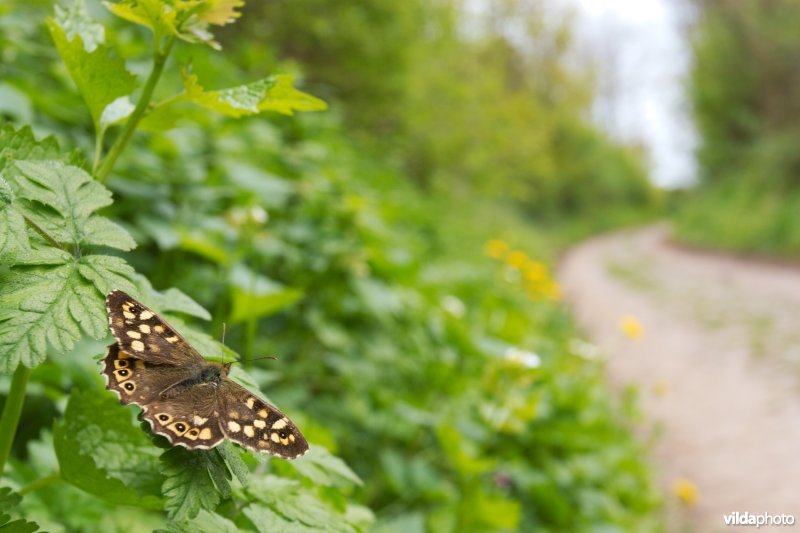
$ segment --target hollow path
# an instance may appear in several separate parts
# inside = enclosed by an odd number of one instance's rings
[[[656,434],[653,455],[671,512],[667,513],[669,531],[728,531],[741,529],[724,526],[723,515],[734,511],[755,513],[792,514],[800,523],[800,270],[682,249],[669,244],[662,226],[598,237],[572,249],[562,260],[558,274],[567,299],[584,331],[607,358],[607,373],[614,387],[638,386],[644,415],[642,436]],[[683,509],[669,488],[677,478],[688,478],[700,489],[697,505]],[[634,315],[644,328],[644,335],[636,341],[624,336],[618,324],[623,315]],[[758,531],[800,531],[800,524],[793,527],[761,527]]]

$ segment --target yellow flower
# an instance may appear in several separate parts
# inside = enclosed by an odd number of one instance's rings
[[[699,490],[693,482],[685,478],[678,478],[673,482],[672,489],[673,493],[681,500],[681,502],[688,506],[693,506],[699,501]]]
[[[533,260],[526,263],[523,267],[523,271],[526,279],[533,282],[537,281],[546,280],[548,277],[548,272],[547,268],[543,263]]]
[[[529,261],[527,256],[524,252],[517,250],[510,252],[506,258],[506,263],[510,266],[518,269],[522,269]]]
[[[640,338],[644,335],[644,329],[640,322],[632,315],[625,315],[620,318],[619,324],[620,328],[625,335],[632,340],[636,340]]]
[[[562,294],[560,286],[557,282],[551,281],[546,287],[544,291],[545,295],[552,301],[560,301]]]
[[[504,241],[499,239],[492,239],[486,243],[485,248],[485,253],[490,257],[496,259],[502,259],[508,250],[509,248],[508,244]]]

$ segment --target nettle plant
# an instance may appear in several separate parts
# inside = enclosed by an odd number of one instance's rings
[[[275,469],[265,454],[252,453],[227,442],[206,451],[170,447],[164,438],[148,433],[149,426],[135,420],[139,409],[124,408],[103,386],[99,373],[91,372],[72,383],[51,379],[62,387],[47,391],[60,407],[52,433],[36,443],[37,448],[52,442],[53,451],[27,450],[36,467],[15,466],[13,474],[5,472],[19,422],[31,373],[46,362],[84,356],[95,349],[96,359],[78,365],[99,370],[100,349],[110,338],[104,296],[116,288],[133,295],[169,319],[206,358],[219,361],[239,359],[229,348],[184,323],[175,313],[208,320],[211,314],[177,288],[159,292],[118,254],[136,248],[134,238],[120,225],[97,213],[114,202],[111,193],[103,184],[143,120],[181,111],[175,104],[190,103],[227,116],[238,117],[269,111],[287,113],[325,109],[325,103],[294,88],[291,76],[278,75],[222,90],[206,90],[188,68],[181,69],[183,89],[172,97],[153,103],[153,94],[176,42],[219,48],[209,29],[236,21],[242,2],[235,0],[125,0],[105,5],[113,14],[152,31],[152,66],[140,90],[139,78],[127,70],[125,60],[105,41],[105,27],[91,19],[82,0],[67,7],[57,7],[47,26],[62,62],[90,111],[95,137],[95,150],[89,159],[77,150],[63,150],[53,138],[37,140],[29,128],[0,127],[0,373],[12,376],[0,422],[0,475],[10,487],[0,488],[0,528],[11,526],[14,531],[35,531],[40,526],[13,515],[26,495],[69,485],[82,490],[60,494],[65,509],[90,494],[108,508],[132,506],[150,510],[156,526],[165,512],[169,531],[303,530],[324,527],[338,531],[362,530],[372,521],[371,511],[347,501],[347,494],[362,481],[342,461],[315,444],[306,456]],[[229,377],[255,390],[255,381],[236,364]],[[58,523],[58,504],[42,513]]]

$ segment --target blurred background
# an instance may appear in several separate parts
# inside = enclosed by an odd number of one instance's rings
[[[259,386],[318,444],[340,457],[364,481],[339,495],[325,494],[333,506],[353,501],[367,509],[361,528],[384,532],[465,531],[707,531],[724,527],[723,512],[800,513],[791,451],[800,443],[793,378],[800,356],[794,311],[800,299],[793,262],[800,253],[797,67],[800,5],[790,0],[402,0],[250,0],[235,23],[214,30],[222,49],[177,43],[152,100],[164,103],[182,90],[181,72],[190,69],[210,91],[281,73],[294,74],[298,88],[328,102],[328,110],[289,116],[273,113],[233,119],[177,102],[147,116],[106,181],[115,203],[102,212],[129,231],[139,246],[122,256],[158,289],[177,287],[209,310],[213,320],[193,325],[227,343]],[[163,522],[160,512],[111,504],[59,480],[52,435],[74,390],[102,390],[95,362],[105,343],[86,338],[69,354],[53,354],[33,371],[5,482],[25,494],[19,509],[49,531],[150,530]],[[91,117],[44,25],[55,4],[41,0],[9,0],[0,6],[0,119],[14,128],[29,126],[37,139],[52,135],[74,163],[88,168],[97,147]],[[105,26],[105,40],[143,85],[151,64],[151,36],[144,28],[115,17],[99,2],[86,0],[87,13]],[[222,507],[241,531],[260,527]],[[769,454],[774,467],[754,481],[754,472]],[[0,374],[0,397],[7,395],[11,378]],[[269,471],[290,478],[293,471],[278,464]],[[276,353],[278,361],[252,359]]]

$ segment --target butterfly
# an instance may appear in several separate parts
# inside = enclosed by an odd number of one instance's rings
[[[106,302],[110,328],[117,342],[109,346],[102,373],[106,379],[106,387],[117,394],[122,404],[134,404],[142,408],[141,417],[149,423],[153,432],[167,438],[171,444],[192,449],[209,449],[219,444],[226,438],[251,450],[270,453],[286,459],[295,459],[308,451],[308,443],[293,422],[274,406],[227,377],[232,363],[216,363],[207,361],[171,326],[153,311],[122,291],[114,290],[107,295]]]

